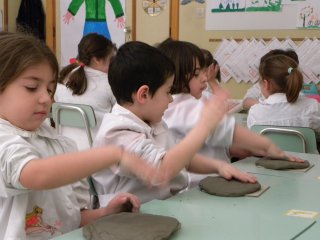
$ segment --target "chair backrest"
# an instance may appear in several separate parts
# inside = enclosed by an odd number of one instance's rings
[[[267,125],[253,125],[251,130],[262,135],[264,135],[269,138],[282,149],[286,151],[318,154],[317,148],[316,137],[314,130],[310,128],[304,127],[273,126]]]
[[[52,116],[55,123],[58,134],[61,126],[65,126],[77,128],[81,128],[85,129],[90,147],[92,147],[92,143],[93,141],[91,132],[90,128],[94,128],[96,125],[96,120],[94,111],[92,107],[88,105],[82,104],[74,104],[58,102],[54,102],[52,106]]]
[[[93,140],[90,128],[94,128],[96,125],[96,120],[94,111],[92,107],[88,105],[80,104],[74,104],[58,102],[54,102],[52,106],[52,115],[55,125],[57,131],[59,134],[60,125],[65,126],[85,129],[88,140],[90,147],[92,147]],[[93,181],[91,175],[87,179],[89,184],[90,190],[89,190],[91,198],[90,202],[92,207],[96,208],[98,203],[97,198],[97,193],[94,186]]]

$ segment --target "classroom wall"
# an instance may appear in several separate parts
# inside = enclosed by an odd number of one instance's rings
[[[180,5],[179,16],[179,39],[192,42],[198,45],[199,47],[207,49],[214,52],[219,45],[219,39],[226,38],[249,38],[253,37],[258,38],[269,38],[274,37],[282,38],[289,37],[294,38],[315,37],[320,38],[320,30],[278,30],[256,31],[252,30],[238,31],[205,31],[205,4],[201,4],[193,1],[186,5]],[[150,16],[143,11],[142,4],[143,0],[136,0],[136,6],[135,6],[137,14],[136,21],[136,38],[137,40],[146,42],[152,45],[162,41],[169,36],[170,16],[170,2],[168,1],[166,7],[160,15],[153,17]],[[251,83],[237,83],[232,79],[226,83],[221,85],[229,90],[233,98],[242,98],[246,91],[251,85]],[[15,31],[15,18],[16,18],[21,0],[9,0],[9,31]],[[132,6],[132,0],[126,0],[126,5],[127,25],[132,26],[131,20]],[[59,23],[60,15],[59,11],[56,11],[56,39],[60,39],[60,30]],[[60,42],[56,41],[56,53],[59,60],[60,58]],[[56,9],[60,9],[59,4],[61,0],[56,0]],[[3,7],[4,0],[0,0],[0,8]],[[214,38],[216,42],[209,42],[209,40]],[[44,8],[47,0],[43,0]]]
[[[169,4],[170,6],[169,0],[163,10],[159,15],[155,16],[150,16],[144,11],[142,5],[144,0],[137,0],[136,9],[137,20],[136,29],[136,40],[143,41],[151,45],[154,45],[166,39],[170,36],[170,9]]]
[[[186,5],[180,5],[180,15],[179,20],[180,24],[179,33],[179,39],[193,42],[202,48],[205,48],[211,51],[215,51],[218,46],[219,46],[219,42],[209,42],[209,39],[213,38],[217,39],[226,38],[249,38],[253,37],[258,38],[268,38],[275,37],[282,38],[289,37],[294,38],[315,37],[320,38],[320,31],[315,29],[303,30],[278,30],[256,31],[252,30],[234,31],[205,31],[205,17],[200,17],[196,14],[200,12],[199,8],[204,8],[206,5],[193,2]],[[221,85],[229,90],[233,98],[242,98],[247,90],[252,84],[248,83],[238,83],[232,79],[225,84]]]

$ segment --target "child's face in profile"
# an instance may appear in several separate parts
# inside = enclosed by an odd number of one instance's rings
[[[53,94],[56,84],[53,72],[50,66],[47,62],[43,62],[28,68],[16,79],[8,85],[0,95],[0,117],[5,120],[18,127],[25,130],[32,131],[36,130],[41,125],[48,115],[51,107]]]
[[[149,94],[149,100],[146,106],[145,112],[146,112],[148,116],[143,119],[146,121],[150,124],[159,123],[162,119],[164,113],[168,106],[173,100],[171,93],[171,89],[173,84],[174,76],[170,76],[166,81],[155,93],[152,97]]]
[[[199,63],[197,59],[196,63],[196,67],[194,73],[189,82],[190,94],[197,99],[201,98],[202,94],[202,93],[207,87],[207,77],[206,70],[205,68],[201,69]]]

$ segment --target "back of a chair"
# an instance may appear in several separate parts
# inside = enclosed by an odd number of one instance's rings
[[[58,134],[60,130],[60,126],[65,126],[85,129],[88,141],[91,148],[93,141],[91,131],[90,129],[96,127],[96,120],[94,111],[92,107],[88,105],[80,104],[74,104],[58,102],[54,102],[52,106],[52,115],[55,125]],[[95,197],[91,198],[91,203],[93,207],[97,202],[97,198],[96,200],[97,193],[94,187],[91,176],[87,178],[90,188],[90,195]]]
[[[52,106],[52,116],[55,123],[58,134],[60,130],[60,126],[65,126],[77,128],[81,128],[85,129],[88,140],[90,147],[92,147],[92,143],[93,141],[91,131],[90,129],[96,127],[96,120],[94,111],[92,107],[88,105],[82,104],[74,104],[58,102],[54,102]]]
[[[317,149],[316,138],[314,130],[310,128],[304,127],[273,126],[267,125],[253,125],[251,130],[262,135],[264,135],[269,138],[277,145],[282,149],[286,151],[317,154],[318,153]]]

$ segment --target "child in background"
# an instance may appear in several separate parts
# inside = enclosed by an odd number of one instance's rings
[[[228,91],[224,90],[219,84],[221,81],[221,77],[220,68],[218,62],[214,59],[212,55],[209,51],[205,49],[201,49],[201,50],[204,55],[204,57],[206,72],[208,84],[208,88],[203,93],[206,97],[210,97],[210,95],[215,93],[216,92],[220,92],[220,93],[224,91],[226,95],[230,95]],[[242,110],[242,101],[236,100],[228,99],[227,105],[227,109],[228,113],[238,112]]]
[[[59,102],[85,104],[92,106],[94,110],[97,122],[97,126],[92,131],[92,137],[94,138],[102,120],[104,114],[111,111],[112,107],[116,102],[108,82],[108,75],[107,75],[111,58],[115,55],[115,47],[112,42],[102,35],[91,33],[82,38],[78,46],[78,56],[76,61],[62,69],[59,78],[59,82],[55,96],[55,101]],[[80,150],[86,149],[90,148],[85,131],[86,130],[67,127],[61,127],[61,134],[74,140],[77,144]]]
[[[298,63],[291,58],[285,55],[273,55],[264,59],[259,66],[259,71],[261,78],[259,83],[261,87],[261,92],[266,99],[251,107],[248,114],[247,124],[250,129],[253,125],[265,125],[288,126],[310,127],[320,134],[320,110],[318,102],[314,99],[308,98],[300,93],[303,85],[303,77],[298,68]]]
[[[164,113],[172,99],[171,93],[175,70],[172,62],[157,49],[141,42],[128,42],[120,47],[116,56],[110,65],[109,76],[109,82],[117,102],[110,113],[105,115],[100,128],[94,141],[94,146],[104,146],[108,144],[122,145],[127,149],[137,154],[166,174],[166,178],[170,181],[166,188],[147,188],[134,176],[129,172],[120,171],[117,169],[101,171],[93,175],[93,180],[99,199],[100,205],[103,206],[109,201],[109,197],[116,193],[125,191],[136,194],[143,203],[155,199],[165,199],[187,188],[188,183],[184,169],[201,173],[210,173],[215,172],[228,179],[233,177],[245,182],[256,182],[255,177],[240,171],[230,164],[196,154],[209,134],[219,122],[225,113],[222,97],[217,97],[215,101],[209,100],[204,104],[203,110],[199,114],[199,119],[194,125],[189,134],[176,145],[170,135],[165,124],[161,119]]]
[[[213,57],[213,56],[210,51],[209,51],[205,49],[201,49],[202,52],[204,56],[205,65],[208,82],[210,89],[214,91],[215,86],[216,87],[219,87],[219,83],[221,82],[221,77],[220,68],[218,63]]]
[[[243,99],[243,109],[245,110],[249,110],[251,106],[252,106],[259,103],[259,99],[264,100],[264,97],[261,92],[260,83],[258,82],[248,89]],[[270,56],[275,55],[282,54],[287,56],[291,58],[299,64],[299,61],[298,56],[295,51],[290,49],[286,50],[279,49],[275,49],[270,51],[266,54],[260,59],[260,65],[263,61],[263,60]]]
[[[176,41],[168,39],[157,47],[170,58],[175,64],[176,69],[175,78],[171,91],[174,99],[165,113],[164,118],[171,132],[175,135],[177,139],[183,139],[197,123],[205,102],[207,100],[205,96],[202,96],[202,92],[206,89],[207,79],[205,71],[204,58],[200,49],[195,45],[191,43],[182,41]],[[253,154],[259,156],[265,156],[283,158],[287,158],[293,161],[301,161],[293,157],[289,157],[268,139],[252,132],[246,128],[236,124],[234,117],[225,117],[219,124],[217,128],[210,134],[200,152],[207,156],[230,161],[231,156],[239,157],[240,152],[249,155]],[[214,96],[225,95],[225,92],[217,91]],[[200,179],[195,175],[194,181],[196,182]]]
[[[119,164],[123,167],[128,169],[142,179],[148,182],[162,180],[162,174],[149,166],[142,160],[116,146],[105,147],[83,152],[77,152],[76,146],[67,138],[56,135],[54,129],[43,123],[49,113],[57,83],[58,63],[54,55],[46,45],[33,37],[15,33],[0,33],[0,164],[0,239],[48,239],[75,229],[100,217],[122,211],[123,205],[130,201],[133,206],[133,211],[137,211],[140,205],[140,201],[136,196],[126,193],[121,194],[114,198],[106,208],[91,210],[86,209],[89,198],[88,185],[85,180],[81,180],[95,172],[115,164]]]

